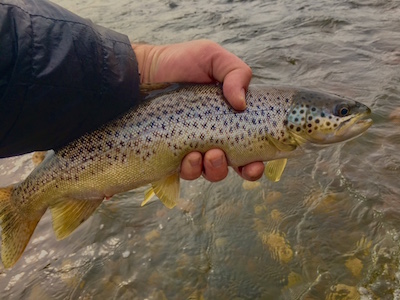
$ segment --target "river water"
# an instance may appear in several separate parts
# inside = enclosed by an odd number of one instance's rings
[[[340,0],[336,1],[288,0],[245,1],[225,0],[153,0],[139,1],[117,0],[56,0],[55,2],[99,24],[127,34],[132,41],[157,44],[178,42],[201,38],[209,38],[221,44],[247,62],[254,69],[253,83],[287,84],[321,89],[352,98],[372,107],[374,124],[363,136],[349,142],[290,160],[280,182],[272,183],[264,179],[253,185],[246,184],[232,171],[225,181],[211,184],[202,179],[182,184],[181,200],[176,208],[168,211],[158,200],[140,208],[144,188],[119,195],[104,203],[91,218],[67,239],[57,242],[52,231],[50,215],[45,215],[20,261],[10,270],[0,267],[0,298],[5,299],[325,299],[400,299],[400,80],[400,0]],[[0,186],[25,178],[32,168],[30,155],[0,160]]]

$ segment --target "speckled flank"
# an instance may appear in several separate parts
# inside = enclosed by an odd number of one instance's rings
[[[175,156],[180,156],[181,151],[188,148],[195,149],[204,145],[222,145],[227,144],[234,146],[249,137],[269,135],[279,140],[283,138],[285,126],[284,122],[291,105],[291,94],[283,95],[277,90],[272,89],[264,94],[250,90],[247,95],[248,109],[243,113],[234,112],[225,102],[220,87],[216,86],[210,86],[206,89],[202,86],[184,86],[164,95],[160,95],[105,127],[72,143],[57,154],[61,157],[68,158],[72,164],[77,158],[82,163],[98,160],[106,151],[106,159],[110,165],[126,161],[128,155],[135,155],[143,161],[151,160],[157,150],[154,146],[156,141],[165,140],[168,148]],[[126,149],[132,152],[132,148],[134,153],[127,153]],[[280,101],[283,96],[284,102]]]
[[[251,157],[248,152],[257,153],[268,145],[265,141],[272,138],[285,142],[290,138],[285,126],[286,118],[291,107],[294,90],[282,90],[271,88],[264,90],[250,89],[247,94],[247,108],[245,112],[235,112],[224,100],[220,85],[178,85],[166,93],[150,93],[147,100],[140,106],[92,133],[83,136],[58,151],[31,174],[15,191],[13,198],[21,206],[34,194],[41,193],[50,187],[58,189],[71,183],[91,180],[88,187],[92,192],[82,193],[90,197],[98,197],[108,190],[98,181],[101,174],[111,174],[110,169],[115,169],[114,173],[136,173],[129,176],[134,182],[129,183],[129,189],[147,183],[152,179],[147,177],[145,168],[150,166],[150,177],[155,177],[155,167],[159,175],[164,173],[158,166],[166,164],[156,160],[169,159],[168,164],[176,170],[183,156],[194,149],[204,151],[212,147],[218,147],[228,151],[231,164],[238,164],[245,160],[242,156]],[[252,140],[263,142],[258,144]],[[144,180],[138,180],[139,175]],[[237,149],[236,153],[231,149]]]

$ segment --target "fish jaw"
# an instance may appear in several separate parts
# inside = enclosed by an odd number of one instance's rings
[[[322,132],[315,132],[312,136],[311,142],[316,144],[327,145],[351,140],[363,134],[373,123],[371,119],[362,119],[366,116],[362,115],[358,115],[344,122],[334,131],[329,133],[321,131]]]
[[[368,107],[368,110],[364,113],[356,116],[351,119],[347,122],[345,122],[334,132],[334,136],[344,140],[348,140],[357,137],[366,131],[373,123],[372,119],[366,117],[370,115],[371,111]]]

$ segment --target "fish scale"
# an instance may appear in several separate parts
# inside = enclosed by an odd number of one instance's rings
[[[50,207],[53,219],[53,228],[58,239],[64,238],[70,234],[95,211],[103,199],[150,183],[152,187],[145,193],[144,205],[154,193],[167,207],[172,208],[179,196],[179,171],[181,162],[185,155],[193,151],[205,152],[212,148],[219,148],[224,151],[230,166],[237,167],[256,161],[269,161],[266,167],[266,176],[273,181],[279,180],[286,164],[286,158],[307,150],[308,146],[339,142],[358,136],[371,125],[371,121],[361,119],[370,113],[367,107],[357,102],[329,94],[291,87],[250,87],[246,94],[247,108],[241,112],[235,111],[224,98],[221,85],[164,84],[155,86],[141,86],[142,98],[141,104],[96,130],[81,137],[52,153],[23,181],[16,185],[0,189],[0,217],[2,229],[2,262],[7,267],[12,266],[22,254],[36,226],[44,212]]]

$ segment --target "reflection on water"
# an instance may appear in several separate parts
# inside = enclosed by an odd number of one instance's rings
[[[280,182],[272,183],[262,178],[259,184],[249,184],[231,173],[225,181],[213,184],[201,180],[183,183],[181,200],[177,208],[168,211],[158,200],[140,208],[144,188],[116,196],[102,205],[96,214],[65,240],[57,242],[52,231],[50,215],[46,214],[39,225],[22,259],[10,270],[0,269],[0,297],[6,299],[376,299],[400,299],[399,240],[400,216],[400,167],[399,86],[400,40],[399,25],[400,5],[398,1],[241,1],[214,0],[210,2],[149,0],[145,2],[120,0],[112,4],[101,0],[56,0],[61,4],[98,23],[126,33],[134,40],[155,43],[175,42],[197,38],[212,38],[243,58],[254,70],[254,82],[286,83],[328,90],[357,99],[373,108],[375,125],[362,137],[336,147],[290,160]],[[0,160],[0,182],[2,186],[19,180],[27,175],[33,166],[29,156]]]

